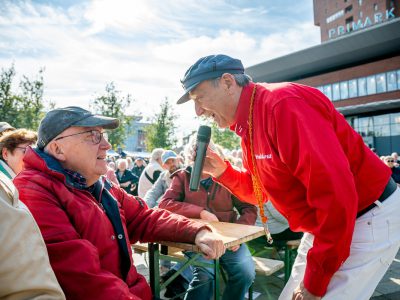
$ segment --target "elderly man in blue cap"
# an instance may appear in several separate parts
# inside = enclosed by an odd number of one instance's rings
[[[293,231],[305,232],[290,279],[279,299],[293,299],[297,300],[316,299],[369,299],[394,258],[400,246],[400,191],[391,177],[391,170],[365,145],[361,136],[353,130],[342,115],[336,111],[331,101],[321,92],[314,88],[294,83],[252,83],[240,60],[221,54],[201,58],[188,69],[182,81],[185,93],[177,103],[194,100],[196,114],[213,118],[219,127],[230,127],[242,140],[244,172],[236,170],[229,164],[209,149],[204,165],[204,171],[210,174],[239,198],[259,206],[264,225],[267,219],[263,216],[263,202],[269,198],[276,209],[288,219],[290,227]],[[268,227],[265,234],[270,238]]]
[[[138,273],[133,263],[130,244],[139,241],[169,240],[196,243],[207,256],[218,257],[224,253],[223,241],[214,235],[204,224],[198,223],[160,209],[150,209],[142,199],[128,194],[121,188],[113,185],[102,177],[107,172],[106,152],[112,147],[107,139],[107,131],[119,127],[118,119],[93,114],[79,107],[67,107],[49,111],[42,121],[39,128],[37,148],[28,148],[24,158],[25,168],[14,181],[19,191],[21,199],[30,209],[40,228],[48,250],[51,265],[63,290],[68,299],[152,299],[150,288],[143,276]]]

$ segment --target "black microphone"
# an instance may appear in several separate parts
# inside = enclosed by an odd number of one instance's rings
[[[202,125],[204,126],[200,126],[197,135],[197,146],[196,155],[194,163],[191,174],[190,183],[189,185],[190,191],[198,191],[203,167],[207,149],[208,145],[210,141],[211,133],[211,127]]]

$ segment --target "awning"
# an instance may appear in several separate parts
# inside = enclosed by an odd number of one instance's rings
[[[394,109],[399,109],[400,107],[400,99],[393,99],[395,100],[390,100],[373,102],[365,104],[354,105],[336,108],[337,110],[345,116],[354,115],[372,112],[377,111],[384,111]]]

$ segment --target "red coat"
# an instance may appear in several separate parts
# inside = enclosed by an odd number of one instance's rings
[[[15,178],[14,182],[19,191],[20,199],[28,206],[39,226],[47,247],[51,264],[55,272],[56,276],[68,299],[152,299],[150,288],[143,276],[137,273],[132,260],[132,265],[125,281],[122,278],[120,270],[120,254],[114,230],[110,221],[95,199],[89,192],[74,187],[60,171],[60,165],[53,159],[42,159],[47,156],[41,151],[29,149],[25,156],[24,161],[26,169]],[[150,210],[143,201],[128,194],[118,187],[112,187],[110,192],[117,199],[125,235],[129,237],[130,243],[163,240],[193,242],[196,234],[204,225],[193,222],[185,218],[160,209]],[[131,248],[128,243],[128,248],[131,255]]]
[[[205,209],[216,215],[219,221],[244,224],[249,225],[254,225],[257,217],[257,208],[253,205],[241,201],[222,186],[214,181],[207,191],[200,183],[199,191],[195,192],[189,190],[190,174],[187,168],[175,172],[172,176],[172,181],[170,187],[165,193],[162,198],[159,207],[184,216],[190,218],[200,218],[200,212]],[[240,217],[238,218],[237,214],[234,208],[238,210]]]
[[[366,147],[360,135],[353,130],[341,114],[337,112],[330,100],[317,89],[293,83],[280,83],[278,84],[258,84],[256,92],[254,110],[254,149],[257,167],[265,195],[265,199],[271,199],[272,203],[288,220],[292,230],[310,232],[315,236],[314,245],[308,254],[304,282],[306,288],[313,294],[323,296],[331,278],[348,256],[357,212],[371,204],[380,196],[389,180],[391,171],[375,154]],[[236,123],[231,127],[242,139],[244,166],[249,171],[241,173],[235,170],[230,166],[218,180],[240,198],[255,204],[250,174],[252,170],[248,124],[249,105],[254,82],[243,88],[236,114]]]

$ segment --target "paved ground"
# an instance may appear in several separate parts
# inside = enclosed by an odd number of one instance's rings
[[[372,300],[400,300],[400,250],[389,269],[377,287],[373,295]],[[283,272],[278,272],[271,276],[267,277],[263,276],[257,276],[254,285],[254,299],[259,300],[276,300],[284,286],[283,276]],[[148,269],[145,257],[134,253],[134,258],[135,264],[139,272],[145,276],[148,280]]]

